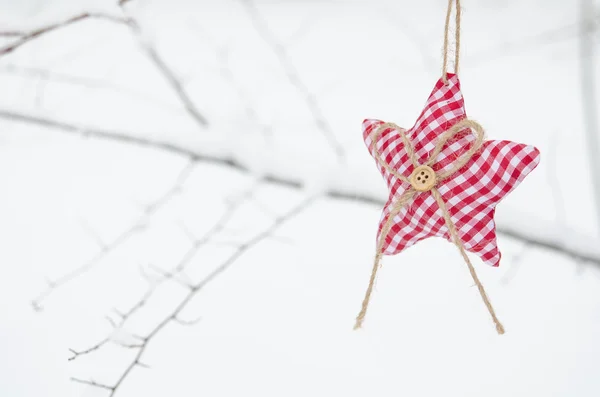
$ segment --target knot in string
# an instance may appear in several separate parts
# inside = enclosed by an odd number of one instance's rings
[[[463,119],[442,134],[437,141],[433,150],[423,164],[420,164],[416,156],[414,148],[406,134],[406,130],[393,123],[384,123],[378,128],[374,132],[372,139],[372,149],[376,161],[390,173],[400,180],[411,185],[411,189],[419,191],[428,191],[435,187],[435,185],[443,181],[451,176],[469,162],[473,156],[482,146],[484,139],[484,131],[481,125],[473,120]],[[419,190],[411,180],[415,171],[427,170],[433,172],[432,167],[445,146],[449,141],[466,128],[470,128],[475,138],[475,140],[469,149],[458,157],[452,164],[453,165],[450,169],[434,174],[435,182],[431,187],[425,190]],[[377,147],[377,142],[383,131],[389,128],[392,128],[399,132],[403,142],[405,150],[414,168],[413,174],[409,177],[404,176],[395,170],[381,157],[381,153]]]
[[[445,203],[436,186],[450,177],[468,163],[475,154],[481,149],[484,139],[484,131],[480,124],[472,120],[464,119],[454,125],[440,136],[430,154],[423,163],[419,163],[413,146],[406,134],[406,130],[393,123],[384,123],[374,131],[372,139],[372,151],[377,162],[381,166],[389,173],[401,181],[410,185],[395,201],[381,230],[378,240],[375,259],[369,284],[363,301],[361,310],[356,318],[354,329],[360,328],[365,316],[383,252],[384,243],[393,223],[393,219],[400,213],[402,209],[412,201],[416,194],[430,191],[441,211],[452,242],[457,246],[469,268],[471,274],[486,306],[495,323],[498,334],[504,333],[504,328],[497,318],[483,287],[479,280],[463,246]],[[399,132],[402,139],[404,148],[414,169],[409,177],[403,175],[393,168],[383,159],[377,146],[377,142],[383,131],[391,127]],[[470,129],[475,138],[469,149],[460,155],[451,165],[449,169],[436,172],[432,168],[443,149],[449,141],[466,128]]]

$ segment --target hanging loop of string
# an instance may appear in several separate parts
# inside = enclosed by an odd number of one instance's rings
[[[454,70],[455,74],[458,74],[459,68],[460,44],[460,27],[461,11],[460,0],[448,0],[447,14],[446,15],[444,33],[443,59],[442,78],[444,84],[448,84],[447,77],[449,46],[449,41],[450,19],[453,6],[454,2],[456,7],[455,18],[455,46],[454,53],[455,57],[454,62]]]

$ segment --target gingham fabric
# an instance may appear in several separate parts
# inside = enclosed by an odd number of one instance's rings
[[[507,141],[490,140],[484,142],[482,148],[465,166],[437,185],[466,250],[477,255],[486,263],[492,266],[499,266],[501,255],[497,245],[494,218],[495,206],[520,183],[539,164],[540,154],[536,147]],[[419,163],[424,164],[434,148],[437,138],[456,123],[466,117],[465,109],[458,76],[448,73],[448,86],[440,79],[435,86],[414,126],[406,133],[413,146]],[[416,194],[414,200],[395,217],[390,231],[386,237],[383,247],[383,255],[394,255],[428,237],[439,236],[451,240],[440,209],[430,191]],[[363,138],[370,153],[374,157],[373,144],[377,145],[382,159],[398,172],[408,178],[414,169],[402,142],[399,132],[393,128],[386,128],[375,143],[371,140],[376,130],[384,121],[366,118],[363,123]],[[475,138],[466,128],[447,143],[432,167],[435,172],[452,168],[452,162],[468,149]],[[377,240],[395,202],[411,185],[399,180],[378,164],[378,168],[388,185],[390,194],[381,216],[377,236]]]

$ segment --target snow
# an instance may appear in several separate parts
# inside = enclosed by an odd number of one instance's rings
[[[2,323],[0,327],[0,350],[2,354],[0,361],[0,389],[3,395],[14,397],[26,397],[44,395],[49,391],[56,395],[68,397],[75,396],[68,381],[69,370],[67,364],[68,350],[68,341],[61,334],[62,325],[56,322],[56,319],[33,312],[26,297],[20,296],[19,289],[15,289],[13,285],[24,285],[28,282],[24,276],[3,267],[3,276],[0,282],[0,311],[2,318]]]
[[[136,353],[134,346],[172,312],[190,292],[188,287],[210,274],[241,245],[266,229],[279,217],[307,198],[333,190],[385,200],[385,186],[362,142],[360,124],[364,118],[379,118],[411,126],[439,75],[439,51],[445,2],[258,2],[258,8],[319,103],[346,151],[347,162],[339,163],[274,53],[256,33],[241,2],[132,2],[127,9],[142,20],[143,39],[155,45],[211,125],[203,130],[187,115],[179,100],[126,28],[99,20],[80,23],[30,43],[0,61],[0,107],[167,142],[200,154],[232,158],[247,167],[250,173],[207,162],[196,162],[178,192],[148,215],[144,210],[171,188],[190,160],[162,151],[64,133],[0,119],[0,267],[0,395],[106,396],[108,391],[68,381],[72,377],[113,385]],[[141,361],[119,388],[116,396],[308,396],[503,396],[596,397],[600,392],[597,358],[600,353],[600,267],[501,234],[498,241],[504,260],[497,270],[473,261],[507,334],[498,336],[457,249],[442,239],[425,240],[398,256],[385,257],[363,330],[351,331],[371,272],[379,205],[322,197],[250,249],[191,299],[177,318],[198,323],[187,326],[171,320],[149,343]],[[577,40],[571,33],[577,16],[574,3],[505,1],[492,3],[464,2],[462,80],[468,114],[481,123],[490,137],[534,144],[542,151],[542,164],[497,208],[498,226],[565,247],[595,258],[600,254],[582,121]],[[3,16],[16,26],[42,18],[96,6],[115,12],[106,2],[62,2],[38,10],[33,2],[2,2]],[[30,303],[53,282],[91,259],[134,224],[132,235],[79,276],[40,299],[41,312],[33,312]],[[165,279],[190,250],[249,190],[222,229],[194,251],[182,275]],[[95,352],[67,362],[70,348],[80,352],[109,337],[109,342]],[[121,327],[113,323],[151,291],[144,305]],[[261,181],[264,174],[302,183],[302,189]],[[550,30],[556,30],[550,43],[536,41]],[[249,105],[257,119],[248,119]]]

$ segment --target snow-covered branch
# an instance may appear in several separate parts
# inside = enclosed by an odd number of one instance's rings
[[[220,164],[237,170],[241,172],[249,173],[250,169],[236,158],[232,157],[221,157],[191,150],[183,145],[151,140],[126,132],[105,130],[98,128],[75,125],[53,119],[0,109],[0,118],[39,125],[68,132],[96,138],[116,140],[125,143],[151,148],[160,149],[198,161]],[[563,233],[557,233],[557,226],[551,223],[546,224],[540,221],[532,222],[542,226],[535,227],[536,233],[527,232],[533,227],[531,219],[521,213],[510,222],[497,225],[498,232],[506,236],[525,242],[533,247],[545,248],[555,252],[563,254],[584,262],[588,262],[600,266],[600,246],[590,238],[572,232],[567,236]],[[343,175],[338,177],[339,186],[331,186],[323,190],[323,195],[337,199],[350,200],[362,202],[380,207],[384,204],[382,198],[365,192],[348,188],[348,186],[356,186],[356,183],[343,183]],[[272,171],[264,175],[263,179],[268,182],[295,188],[302,188],[303,184],[300,180]],[[356,178],[349,174],[347,178]]]

